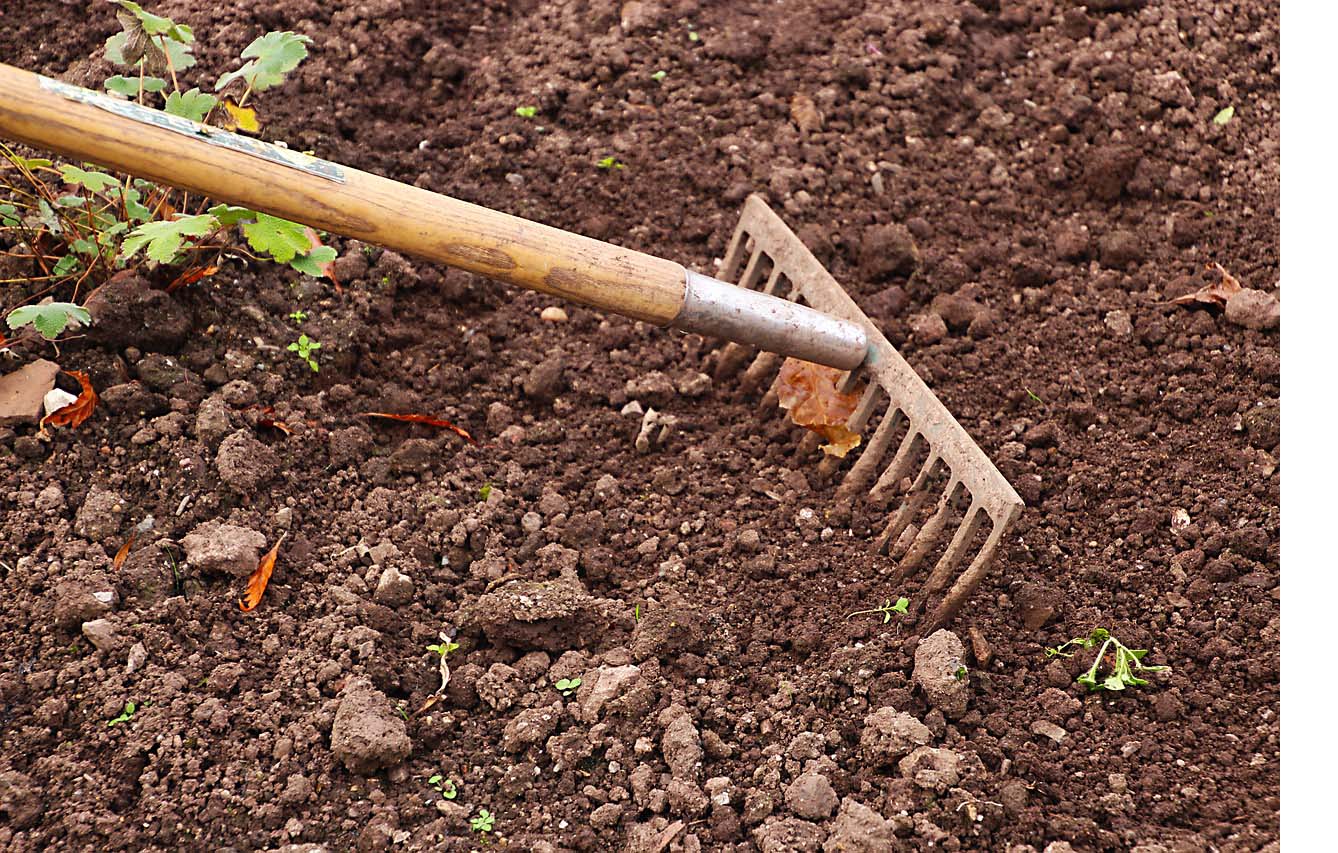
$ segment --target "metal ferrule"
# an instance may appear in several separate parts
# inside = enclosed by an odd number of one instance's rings
[[[853,369],[864,362],[868,349],[866,332],[857,325],[784,299],[741,287],[687,270],[684,306],[670,326],[681,330],[755,346],[763,350],[845,370]]]

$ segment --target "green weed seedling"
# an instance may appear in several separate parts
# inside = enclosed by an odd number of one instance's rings
[[[443,636],[441,637],[444,642],[426,646],[427,650],[436,654],[442,658],[446,658],[453,652],[459,648],[459,644]]]
[[[458,791],[454,782],[448,778],[444,777],[440,774],[435,774],[428,778],[427,782],[431,786],[446,800],[453,800],[458,796]]]
[[[310,339],[306,334],[301,334],[297,341],[290,343],[287,347],[288,351],[296,353],[300,359],[306,362],[312,372],[319,372],[319,366],[314,355],[314,351],[321,349],[321,344]]]
[[[53,341],[71,324],[87,326],[91,323],[91,314],[85,309],[75,304],[64,302],[53,302],[42,305],[29,305],[21,306],[11,311],[7,318],[7,324],[11,330],[16,330],[29,325],[49,341]]]
[[[486,483],[479,489],[479,500],[482,502],[486,502],[489,498],[493,490],[493,487],[491,483]]]
[[[557,681],[554,686],[565,698],[571,696],[582,683],[582,679],[578,677],[569,679],[565,678]]]
[[[287,315],[289,319],[299,324],[307,320],[309,315],[304,311],[297,309]]]
[[[537,107],[531,106],[517,106],[514,111],[517,116],[528,119],[536,116],[538,111]]]
[[[658,70],[651,75],[651,79],[657,82],[662,82],[667,76],[667,72],[663,70]]]
[[[495,821],[495,817],[488,809],[480,808],[478,815],[470,819],[470,826],[472,830],[481,834],[486,834],[492,832]]]
[[[127,701],[121,714],[107,722],[107,727],[112,727],[130,721],[139,708],[147,706],[147,701],[140,707],[134,701]]]
[[[883,625],[892,621],[892,614],[906,615],[908,611],[909,599],[900,596],[894,603],[889,597],[882,606],[876,608],[858,611],[848,614],[847,619],[855,616],[879,614],[883,615]]]
[[[609,156],[597,161],[596,166],[601,169],[608,170],[620,170],[626,168],[625,164],[619,161],[614,156]]]
[[[1157,672],[1170,670],[1170,666],[1160,665],[1155,666],[1142,664],[1142,660],[1148,650],[1129,649],[1104,628],[1095,628],[1088,636],[1075,638],[1055,648],[1048,648],[1044,651],[1047,657],[1072,657],[1074,653],[1065,651],[1068,647],[1092,648],[1100,644],[1100,648],[1090,669],[1077,677],[1077,683],[1086,686],[1089,691],[1103,690],[1112,691],[1122,691],[1129,687],[1147,685],[1148,681],[1134,675],[1135,671]],[[1109,666],[1110,672],[1105,678],[1098,680],[1098,673],[1105,660],[1107,652],[1112,646],[1114,656]]]

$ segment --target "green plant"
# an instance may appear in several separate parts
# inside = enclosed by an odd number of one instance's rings
[[[531,106],[520,106],[515,108],[515,114],[523,118],[534,118],[537,114],[538,110],[537,107]]]
[[[301,323],[308,319],[308,313],[299,309],[291,312],[287,315],[289,319],[297,323]]]
[[[319,366],[314,355],[315,351],[320,349],[322,344],[309,338],[306,334],[301,334],[297,341],[290,343],[287,347],[288,351],[296,353],[300,359],[306,362],[312,372],[319,372]]]
[[[44,283],[43,294],[74,281],[72,300],[77,299],[82,282],[89,277],[106,278],[123,269],[193,265],[171,283],[176,287],[215,272],[222,255],[232,253],[273,260],[317,277],[335,256],[334,250],[321,245],[318,236],[304,226],[244,208],[212,204],[197,195],[102,171],[89,165],[57,164],[45,158],[25,158],[0,142],[0,230],[16,248],[15,255],[33,264],[35,273],[13,281]],[[221,76],[212,87],[220,96],[186,86],[181,74],[196,65],[193,28],[148,11],[130,0],[113,0],[122,30],[105,41],[105,57],[121,70],[103,83],[108,92],[207,126],[217,114],[224,125],[259,130],[253,109],[245,106],[251,95],[277,86],[307,55],[308,37],[289,32],[266,33],[242,51],[243,67]]]
[[[493,487],[491,483],[486,483],[479,489],[479,498],[481,502],[486,502],[490,496],[493,490]]]
[[[882,614],[884,624],[891,622],[893,613],[904,615],[908,612],[909,599],[900,596],[894,603],[889,597],[882,606],[876,608],[856,611],[847,615],[847,619],[860,615]]]
[[[1130,649],[1113,636],[1104,628],[1095,628],[1088,636],[1075,638],[1055,648],[1048,648],[1044,651],[1047,657],[1073,657],[1074,653],[1065,651],[1069,646],[1090,649],[1100,644],[1100,648],[1090,669],[1077,677],[1076,681],[1091,690],[1122,691],[1128,687],[1145,685],[1149,682],[1134,675],[1135,671],[1157,672],[1169,670],[1170,666],[1160,665],[1154,666],[1141,663],[1148,650]],[[1110,673],[1098,682],[1098,673],[1104,663]],[[1112,647],[1112,657],[1107,660],[1107,650]]]
[[[582,683],[582,679],[578,677],[576,678],[566,678],[558,680],[554,686],[565,697],[571,696]]]
[[[431,644],[425,647],[427,650],[438,655],[442,658],[446,658],[453,652],[459,648],[459,644],[450,640],[443,635],[441,638],[444,642],[437,644]]]
[[[1235,105],[1230,105],[1217,112],[1212,120],[1213,124],[1220,126],[1224,126],[1230,122],[1234,116],[1235,112]]]
[[[443,777],[441,774],[435,774],[428,778],[427,782],[431,786],[446,800],[453,800],[458,796],[458,791],[454,782],[448,778]]]
[[[87,310],[75,304],[63,302],[21,306],[11,311],[7,318],[7,324],[12,331],[29,324],[48,341],[53,341],[71,324],[88,326],[91,322],[91,316]]]
[[[957,680],[962,681],[966,679],[968,675],[968,671],[965,665],[960,665],[954,672],[954,676]]]
[[[473,831],[485,834],[490,833],[493,829],[495,821],[495,817],[488,809],[480,808],[478,815],[470,819],[470,826]]]
[[[614,156],[608,156],[596,162],[597,168],[608,170],[620,170],[626,168],[625,164],[619,161]]]
[[[121,714],[107,722],[107,726],[112,727],[130,721],[140,707],[133,701],[127,701]],[[148,705],[147,701],[144,705]]]
[[[663,70],[658,70],[651,75],[651,79],[657,82],[661,82],[667,77],[667,72]]]

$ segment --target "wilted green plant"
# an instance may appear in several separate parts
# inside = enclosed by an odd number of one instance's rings
[[[1091,690],[1122,691],[1128,687],[1145,685],[1149,682],[1134,675],[1135,671],[1156,672],[1170,670],[1168,665],[1143,665],[1142,660],[1148,650],[1130,649],[1115,638],[1104,628],[1095,628],[1088,636],[1075,638],[1055,648],[1048,648],[1044,651],[1047,657],[1072,657],[1073,653],[1064,650],[1072,646],[1090,649],[1101,643],[1100,648],[1090,669],[1077,677],[1076,681]],[[1104,662],[1110,673],[1098,682],[1098,674]],[[1106,660],[1107,650],[1113,648],[1112,659]]]
[[[876,608],[858,611],[848,614],[847,618],[862,615],[882,614],[884,625],[892,621],[892,614],[906,615],[908,611],[909,599],[900,596],[894,603],[892,599],[886,599],[883,605]]]

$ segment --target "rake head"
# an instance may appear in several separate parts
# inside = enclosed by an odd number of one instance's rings
[[[837,389],[848,394],[866,382],[860,401],[846,423],[851,432],[862,433],[876,423],[862,448],[841,459],[825,455],[818,471],[828,477],[853,458],[837,489],[832,514],[839,520],[848,520],[858,501],[887,512],[887,523],[874,542],[874,551],[899,560],[892,581],[899,584],[917,576],[932,556],[938,555],[921,588],[913,595],[912,618],[929,611],[929,602],[938,602],[922,631],[926,634],[949,623],[982,581],[1004,536],[1023,508],[1023,501],[981,449],[834,278],[758,195],[748,197],[719,274],[721,279],[789,299],[860,325],[867,332],[870,350],[864,364],[845,374]],[[720,380],[742,371],[744,390],[756,389],[777,373],[782,357],[731,343],[721,353],[714,372]],[[800,453],[816,450],[817,436],[809,433]],[[776,403],[774,386],[764,399],[764,407]]]

